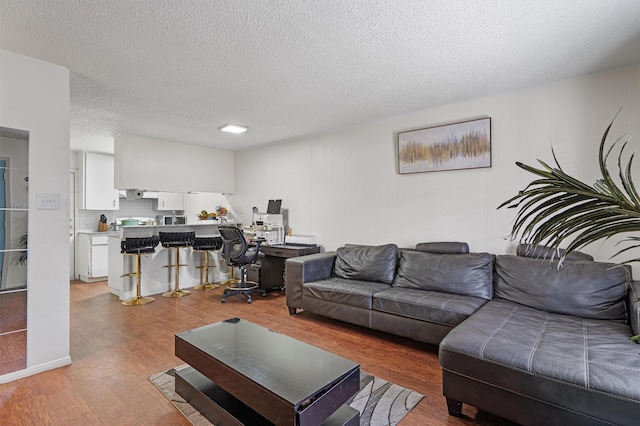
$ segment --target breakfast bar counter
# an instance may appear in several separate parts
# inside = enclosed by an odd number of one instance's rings
[[[108,248],[108,283],[111,293],[116,295],[122,300],[127,300],[135,296],[135,277],[122,277],[123,274],[135,271],[135,260],[133,256],[123,256],[121,252],[121,242],[123,238],[132,237],[147,237],[156,235],[160,232],[186,232],[195,231],[196,237],[213,236],[219,236],[218,225],[237,225],[233,223],[220,223],[216,221],[203,221],[195,224],[175,225],[153,225],[123,226],[116,232],[109,233]],[[158,245],[154,253],[143,255],[141,261],[141,295],[147,296],[172,290],[174,279],[174,270],[164,266],[173,263],[171,250]],[[189,266],[180,267],[180,288],[184,289],[199,285],[201,270],[196,267],[202,265],[202,255],[189,247],[180,250],[180,262]],[[219,253],[213,252],[210,259],[210,282],[225,282],[228,278],[228,268],[221,259]]]

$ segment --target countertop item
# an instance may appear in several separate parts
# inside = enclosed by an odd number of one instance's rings
[[[151,217],[135,217],[130,216],[126,217],[120,217],[115,219],[115,226],[137,226],[146,224],[150,225],[155,222],[155,218]]]

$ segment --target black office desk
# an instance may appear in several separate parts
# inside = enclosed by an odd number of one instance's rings
[[[248,269],[249,280],[257,282],[260,289],[267,290],[275,290],[284,288],[284,284],[285,262],[287,258],[296,257],[320,252],[320,247],[315,247],[291,245],[262,245],[260,249],[266,257],[260,261],[260,263]]]

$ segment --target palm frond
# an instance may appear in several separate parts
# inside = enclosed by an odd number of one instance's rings
[[[605,240],[619,234],[626,234],[640,231],[640,197],[633,182],[631,170],[635,154],[630,155],[625,165],[624,159],[629,140],[620,138],[610,144],[606,141],[619,111],[606,129],[600,142],[598,158],[601,176],[592,186],[567,174],[561,167],[553,149],[552,153],[556,168],[538,159],[541,169],[517,162],[516,165],[526,171],[536,175],[536,179],[516,195],[501,204],[498,208],[513,208],[518,210],[510,234],[511,239],[530,245],[546,245],[553,249],[559,248],[561,243],[570,238],[569,243],[559,261],[562,261],[566,255],[599,240]],[[619,185],[614,179],[608,168],[608,160],[616,151]],[[617,252],[614,257],[635,248],[640,248],[640,237],[632,236],[623,241],[636,243]]]

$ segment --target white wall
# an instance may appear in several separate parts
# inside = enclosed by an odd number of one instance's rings
[[[0,383],[70,363],[69,350],[69,269],[68,233],[69,213],[69,150],[70,146],[69,115],[70,107],[69,70],[6,51],[0,50],[0,126],[25,130],[29,131],[29,251],[28,266],[27,369],[0,376]],[[36,193],[59,193],[59,210],[36,210]]]
[[[455,103],[354,127],[338,132],[235,153],[236,192],[229,198],[237,212],[242,210],[242,222],[250,223],[251,205],[263,206],[271,198],[283,198],[283,208],[289,209],[289,224],[295,234],[315,234],[326,250],[333,250],[346,243],[396,243],[402,247],[410,247],[421,241],[467,241],[472,251],[488,251],[494,253],[514,253],[516,244],[504,238],[510,231],[515,211],[495,208],[532,181],[534,176],[517,167],[516,160],[535,166],[537,158],[552,163],[551,143],[564,170],[590,184],[598,175],[597,150],[604,130],[619,108],[624,107],[612,131],[613,138],[625,133],[636,136],[635,143],[640,145],[640,67],[628,69]],[[492,168],[402,175],[397,174],[396,132],[477,118],[492,117]],[[605,262],[615,251],[611,243],[589,247],[586,251]]]

